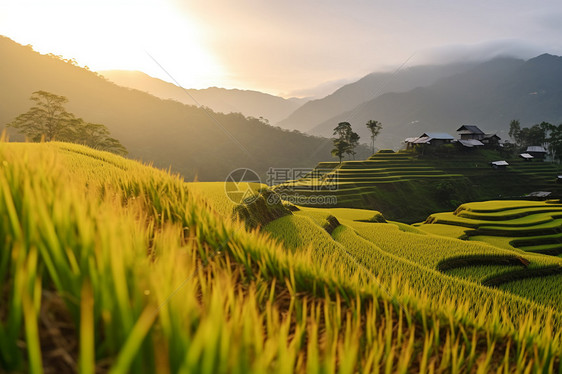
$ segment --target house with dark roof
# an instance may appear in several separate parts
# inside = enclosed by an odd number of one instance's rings
[[[423,144],[433,146],[435,146],[452,143],[455,138],[449,134],[445,133],[433,132],[427,132],[418,137],[406,138],[405,141],[407,148],[412,148],[413,146]]]
[[[509,167],[509,163],[504,160],[499,160],[501,161],[496,161],[490,162],[490,165],[495,169],[505,169],[508,165]]]
[[[477,148],[485,145],[480,140],[474,139],[460,139],[459,141],[458,139],[458,144],[462,145],[463,147],[470,148]]]
[[[497,134],[487,134],[482,131],[477,125],[463,125],[456,131],[459,133],[460,137],[459,143],[465,147],[470,148],[474,148],[480,146],[489,146],[493,147],[498,146],[501,139]]]
[[[480,140],[484,145],[495,146],[499,145],[500,143],[501,138],[496,134],[485,134],[483,138]]]
[[[547,153],[546,149],[544,147],[540,146],[530,146],[526,148],[526,153],[529,154],[535,158],[540,159],[544,159]]]
[[[472,140],[470,139],[481,140],[484,136],[486,134],[475,125],[463,125],[459,129],[455,130],[459,133],[461,141],[462,140]]]

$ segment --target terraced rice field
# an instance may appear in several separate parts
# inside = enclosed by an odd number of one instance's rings
[[[419,227],[430,232],[436,232],[432,227],[435,223],[441,227],[454,227],[463,231],[463,236],[468,239],[486,242],[509,249],[516,248],[527,252],[540,253],[557,256],[562,254],[562,204],[559,200],[539,201],[530,201],[517,200],[513,201],[493,201],[463,204],[454,212],[432,214],[427,219],[424,224]],[[447,232],[444,230],[440,233],[447,236]]]
[[[417,227],[427,232],[453,237],[459,237],[457,229],[464,233],[460,236],[472,243],[477,242],[482,242],[510,250],[533,255],[537,259],[552,258],[559,260],[562,256],[562,207],[560,200],[540,201],[492,201],[463,204],[454,212],[433,214],[422,224]],[[501,288],[517,294],[526,296],[534,300],[541,300],[550,304],[556,302],[562,305],[562,297],[560,291],[561,260],[556,263],[546,265],[546,270],[535,274],[531,271],[529,278],[524,276],[520,279],[513,279],[502,283]],[[465,276],[464,270],[453,272],[457,275]],[[450,226],[452,230],[443,229]]]
[[[295,192],[301,195],[308,196],[329,192],[338,197],[338,205],[345,206],[351,206],[365,201],[364,197],[371,195],[377,188],[392,184],[424,180],[444,180],[463,177],[461,174],[449,173],[433,166],[430,161],[422,160],[405,153],[376,153],[367,160],[355,161],[347,161],[340,164],[336,162],[326,162],[318,164],[314,171],[308,175],[298,180],[287,182],[274,187],[278,192],[289,193]]]
[[[310,206],[365,208],[378,210],[390,218],[407,222],[415,222],[423,219],[433,212],[451,210],[464,201],[473,201],[512,198],[520,198],[533,192],[542,191],[551,192],[553,197],[562,197],[562,184],[556,183],[557,175],[562,174],[560,165],[537,161],[507,160],[511,164],[504,170],[496,170],[490,167],[489,162],[502,157],[498,152],[482,151],[483,152],[453,153],[443,156],[422,156],[407,152],[390,153],[382,152],[376,153],[367,160],[321,163],[310,173],[302,178],[275,186],[275,190],[287,196],[299,196],[298,205]],[[334,199],[318,202],[314,197],[329,195]]]
[[[553,289],[557,288],[555,275],[562,271],[562,259],[511,249],[503,249],[490,244],[476,241],[464,241],[432,234],[415,227],[398,223],[378,223],[371,220],[374,215],[374,211],[336,208],[330,209],[302,207],[294,215],[285,217],[266,226],[266,230],[292,248],[297,248],[305,243],[309,243],[324,256],[329,255],[326,251],[347,255],[349,264],[358,263],[383,280],[393,273],[400,273],[412,287],[422,289],[424,282],[445,282],[445,275],[492,287],[497,287],[510,282],[539,278],[552,279]],[[330,217],[334,217],[340,224],[330,233],[325,232],[325,224]],[[419,269],[415,272],[411,271],[412,267]],[[331,234],[333,241],[328,240]]]

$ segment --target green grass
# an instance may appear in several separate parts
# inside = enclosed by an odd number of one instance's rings
[[[522,266],[512,265],[505,265],[477,265],[454,268],[445,271],[444,273],[448,275],[481,283],[491,275],[489,274],[500,274],[520,270]]]
[[[449,237],[456,238],[460,238],[465,234],[466,228],[452,225],[438,224],[433,224],[429,225],[425,225],[417,226],[423,231],[431,234]]]
[[[243,182],[236,185],[232,182],[191,182],[187,184],[187,188],[194,193],[206,196],[206,200],[212,207],[215,211],[228,217],[232,215],[235,208],[241,201],[243,192],[248,191],[252,191],[255,193],[261,188],[266,186],[262,184],[252,183],[247,183]],[[241,191],[242,193],[238,193],[237,191]]]
[[[329,235],[321,226],[322,216],[307,217],[306,210],[271,221],[262,231],[251,230],[228,214],[233,206],[221,195],[219,185],[199,186],[183,182],[182,178],[110,154],[68,144],[0,144],[0,243],[0,275],[3,297],[0,307],[0,372],[107,372],[288,373],[419,372],[560,371],[562,316],[559,309],[435,270],[435,261],[409,255],[398,248],[383,247],[386,235],[405,242],[421,240],[418,250],[426,247],[428,238],[464,243],[407,230],[401,225],[363,222],[376,212],[341,210],[327,212],[343,223]],[[485,246],[468,242],[470,251]],[[382,232],[367,235],[367,226]]]
[[[562,274],[560,274],[546,279],[541,277],[519,280],[503,284],[500,288],[509,292],[527,297],[538,303],[559,307],[562,303]]]

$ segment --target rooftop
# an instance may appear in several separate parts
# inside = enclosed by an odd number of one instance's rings
[[[526,152],[544,153],[548,153],[547,152],[544,148],[545,147],[539,146],[528,146]]]
[[[462,133],[460,134],[484,134],[484,132],[483,131],[479,129],[477,125],[464,125],[455,131],[460,132]]]
[[[476,146],[481,146],[485,145],[480,141],[475,139],[470,139],[466,140],[458,140],[458,142],[462,144],[464,146],[470,148],[472,148]]]
[[[433,132],[428,132],[421,135],[420,138],[424,137],[428,137],[433,139],[444,140],[452,140],[455,138],[454,137],[447,133]]]
[[[510,165],[504,160],[500,160],[502,161],[494,161],[490,163],[491,165],[498,166],[506,166]]]

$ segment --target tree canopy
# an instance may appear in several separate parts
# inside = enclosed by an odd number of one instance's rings
[[[30,100],[35,103],[28,111],[20,115],[13,121],[7,125],[18,130],[29,139],[33,141],[39,141],[43,139],[46,141],[55,141],[53,140],[72,142],[86,145],[90,147],[119,154],[127,154],[127,150],[117,139],[110,137],[110,132],[104,125],[89,123],[67,111],[64,105],[69,101],[66,97],[40,90],[32,93]]]
[[[380,132],[382,128],[382,123],[378,121],[374,120],[369,120],[366,124],[367,128],[370,130],[371,134],[372,149],[372,153],[376,152],[375,151],[375,148],[374,143],[376,138]]]
[[[518,120],[513,120],[510,124],[509,136],[513,139],[517,147],[518,147],[522,150],[529,146],[543,146],[554,159],[560,160],[562,156],[562,124],[557,126],[544,121],[529,127],[522,128]]]
[[[354,159],[356,153],[355,148],[358,146],[360,137],[357,133],[353,132],[350,122],[340,122],[334,130],[333,135],[337,135],[337,138],[333,138],[334,147],[332,151],[332,155],[339,158],[340,164],[345,154],[352,155]]]

